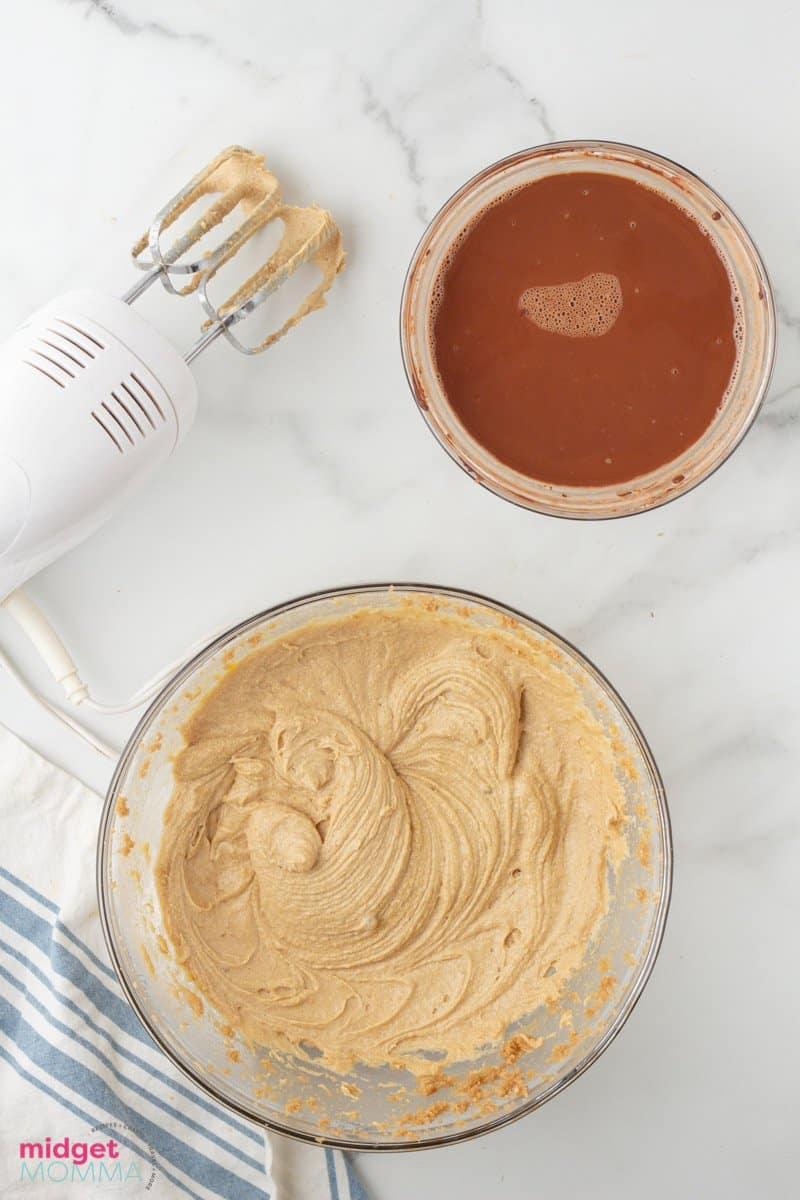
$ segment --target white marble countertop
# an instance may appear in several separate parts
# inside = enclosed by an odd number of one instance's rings
[[[50,294],[84,282],[122,291],[131,280],[127,250],[154,208],[219,148],[234,141],[265,151],[295,203],[314,198],[337,214],[350,258],[329,306],[260,360],[247,361],[218,343],[197,364],[202,400],[196,427],[151,485],[94,538],[35,578],[29,590],[57,623],[98,695],[124,697],[204,631],[308,590],[350,582],[407,578],[480,590],[530,613],[574,640],[608,674],[638,715],[665,776],[673,815],[676,861],[673,908],[655,974],[622,1036],[586,1076],[538,1113],[495,1135],[449,1151],[361,1160],[374,1200],[510,1198],[781,1197],[797,1193],[796,1104],[800,813],[797,597],[800,590],[800,280],[797,11],[782,1],[675,0],[659,10],[634,2],[535,5],[518,0],[286,5],[256,0],[36,0],[5,12],[0,111],[5,170],[0,202],[5,244],[0,329],[9,329]],[[598,137],[636,143],[679,160],[702,174],[740,214],[759,244],[776,287],[780,313],[778,365],[766,408],[734,459],[697,491],[655,513],[609,524],[561,522],[519,511],[475,486],[441,452],[415,412],[402,370],[396,329],[404,267],[425,224],[452,190],[480,167],[522,146],[569,137]],[[108,766],[48,720],[0,673],[0,720],[100,789]],[[154,297],[146,309],[186,345],[195,309]],[[0,619],[1,642],[47,686],[6,617]],[[132,721],[97,724],[121,744]]]

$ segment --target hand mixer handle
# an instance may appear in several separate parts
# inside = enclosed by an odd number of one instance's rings
[[[193,422],[197,404],[196,385],[183,358],[160,333],[121,300],[92,291],[68,293],[39,309],[0,348],[0,578],[0,601],[43,567],[92,533],[174,448]]]

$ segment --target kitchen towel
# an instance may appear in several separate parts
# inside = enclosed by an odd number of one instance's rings
[[[100,805],[98,795],[42,758],[0,725],[0,1196],[80,1198],[87,1194],[237,1200],[368,1200],[350,1159],[336,1150],[310,1147],[277,1137],[233,1116],[193,1086],[158,1050],[124,999],[106,953],[96,902],[95,854]]]

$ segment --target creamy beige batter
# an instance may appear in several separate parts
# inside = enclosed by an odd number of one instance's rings
[[[168,805],[156,873],[163,918],[176,955],[205,997],[233,1026],[258,1043],[285,1048],[312,1044],[333,1067],[393,1061],[435,1049],[452,1061],[471,1057],[480,1045],[500,1039],[512,1022],[558,996],[579,965],[608,902],[608,870],[625,854],[624,801],[611,742],[547,647],[512,631],[482,632],[463,620],[411,607],[387,612],[369,611],[309,625],[247,656],[223,678],[186,724],[186,746],[175,762],[176,787]]]

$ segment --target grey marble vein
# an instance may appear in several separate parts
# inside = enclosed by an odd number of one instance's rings
[[[777,289],[773,288],[776,313],[779,323],[792,331],[796,336],[800,337],[800,315],[794,315],[789,309],[778,294]]]
[[[87,6],[87,15],[97,13],[107,20],[109,24],[121,34],[128,36],[151,35],[167,41],[189,43],[209,51],[222,61],[241,69],[257,72],[265,80],[271,80],[275,77],[267,72],[253,59],[229,53],[222,46],[220,42],[208,35],[196,30],[178,30],[152,19],[138,21],[109,0],[79,0]],[[67,0],[71,5],[76,0]]]
[[[522,82],[508,67],[491,56],[485,55],[482,64],[485,68],[491,70],[513,90],[532,110],[548,141],[556,141],[557,137],[553,124],[549,116],[547,107],[541,99],[530,94]]]
[[[800,391],[800,383],[794,383],[769,396],[763,410],[757,419],[761,426],[774,429],[785,429],[797,424],[799,415],[797,405],[783,407],[783,402]]]
[[[359,80],[362,97],[362,112],[377,123],[398,147],[403,157],[407,176],[413,187],[416,195],[415,213],[418,220],[425,225],[429,220],[425,206],[421,198],[421,191],[424,183],[418,164],[418,150],[415,141],[408,136],[388,107],[381,103],[370,80],[362,74]]]

